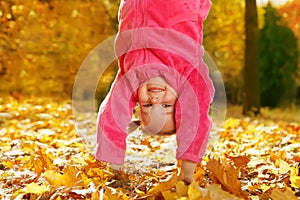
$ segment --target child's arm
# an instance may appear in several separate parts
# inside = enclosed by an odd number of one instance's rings
[[[180,175],[180,177],[185,183],[189,184],[193,182],[194,180],[194,174],[196,167],[196,163],[191,161],[185,160],[183,160],[182,163]]]
[[[98,114],[97,125],[97,140],[96,155],[96,159],[102,161],[117,164],[123,164],[125,156],[126,148],[126,141],[127,133],[126,128],[130,122],[133,108],[136,103],[135,99],[133,97],[133,93],[130,85],[126,77],[124,77],[119,72],[112,86],[110,92],[106,98],[102,103],[99,110]]]

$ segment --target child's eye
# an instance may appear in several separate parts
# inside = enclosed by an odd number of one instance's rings
[[[166,108],[171,107],[173,106],[169,104],[162,104],[162,107]]]
[[[141,106],[146,107],[151,107],[153,105],[149,103],[148,104],[144,104]]]

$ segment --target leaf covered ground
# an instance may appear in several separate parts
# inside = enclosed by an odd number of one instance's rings
[[[300,184],[299,168],[300,156],[300,127],[298,123],[262,119],[238,118],[228,118],[223,129],[220,133],[220,139],[203,159],[202,163],[198,165],[195,175],[195,182],[188,186],[178,180],[178,173],[180,165],[175,158],[175,136],[162,137],[152,136],[146,136],[138,132],[128,138],[128,148],[125,166],[125,172],[118,173],[105,164],[95,160],[83,139],[76,132],[72,110],[71,101],[55,101],[51,99],[0,97],[0,199],[109,199],[165,199],[170,200],[177,199],[194,200],[203,199],[207,200],[240,199],[258,199],[289,200],[298,199]],[[85,127],[86,132],[92,132],[90,125],[95,118],[91,115],[86,115],[81,117],[80,126]]]

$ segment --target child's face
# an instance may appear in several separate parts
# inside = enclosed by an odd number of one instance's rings
[[[175,111],[174,109],[177,98],[176,91],[161,77],[156,77],[151,79],[146,83],[141,86],[138,91],[138,95],[140,107],[141,112],[140,113],[141,120],[144,127],[144,131],[154,134],[158,133],[163,134],[170,134],[175,132],[176,126],[174,116]]]

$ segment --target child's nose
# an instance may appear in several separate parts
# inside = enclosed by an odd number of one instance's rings
[[[159,102],[160,99],[159,96],[155,95],[154,96],[150,96],[149,98],[151,102],[151,103],[155,103]]]

